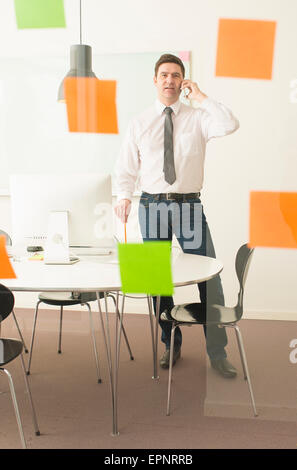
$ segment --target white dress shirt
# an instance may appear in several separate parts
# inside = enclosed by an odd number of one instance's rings
[[[116,165],[116,192],[118,200],[125,198],[130,200],[136,188],[152,194],[163,193],[195,193],[201,191],[203,183],[206,144],[211,138],[224,136],[233,132],[239,127],[239,122],[228,108],[208,97],[202,101],[200,108],[195,109],[178,101],[171,105],[172,110],[174,155],[176,181],[171,185],[165,181],[163,172],[164,154],[164,125],[165,115],[164,110],[166,106],[159,101],[143,112],[130,122]]]

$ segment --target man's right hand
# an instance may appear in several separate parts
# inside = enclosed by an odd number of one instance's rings
[[[121,199],[117,204],[114,209],[116,214],[121,220],[124,223],[126,223],[128,219],[129,214],[131,210],[131,201],[128,199]]]

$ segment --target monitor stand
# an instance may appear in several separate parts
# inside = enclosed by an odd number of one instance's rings
[[[73,264],[79,261],[79,258],[76,256],[70,256],[69,251],[68,221],[68,211],[52,211],[49,216],[49,224],[48,229],[47,240],[45,245],[44,258],[44,264],[66,265]]]

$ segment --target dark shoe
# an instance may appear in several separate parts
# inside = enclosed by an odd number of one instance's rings
[[[171,315],[170,312],[169,313],[167,309],[165,309],[160,315],[160,320],[165,321],[169,321],[173,322],[174,320]]]
[[[213,369],[214,369],[221,375],[225,378],[232,378],[236,377],[237,373],[236,369],[232,365],[226,358],[221,359],[211,360],[211,365]]]
[[[160,360],[160,367],[164,369],[168,369],[169,368],[170,356],[170,350],[168,349],[167,348]],[[181,348],[174,348],[173,356],[173,360],[172,365],[174,366],[177,360],[180,358],[181,354]]]

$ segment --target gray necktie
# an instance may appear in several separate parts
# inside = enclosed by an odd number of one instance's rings
[[[165,114],[164,135],[164,164],[163,168],[165,180],[167,182],[170,184],[174,183],[176,179],[176,176],[174,164],[173,139],[173,126],[171,114],[174,111],[169,106],[164,109]]]

